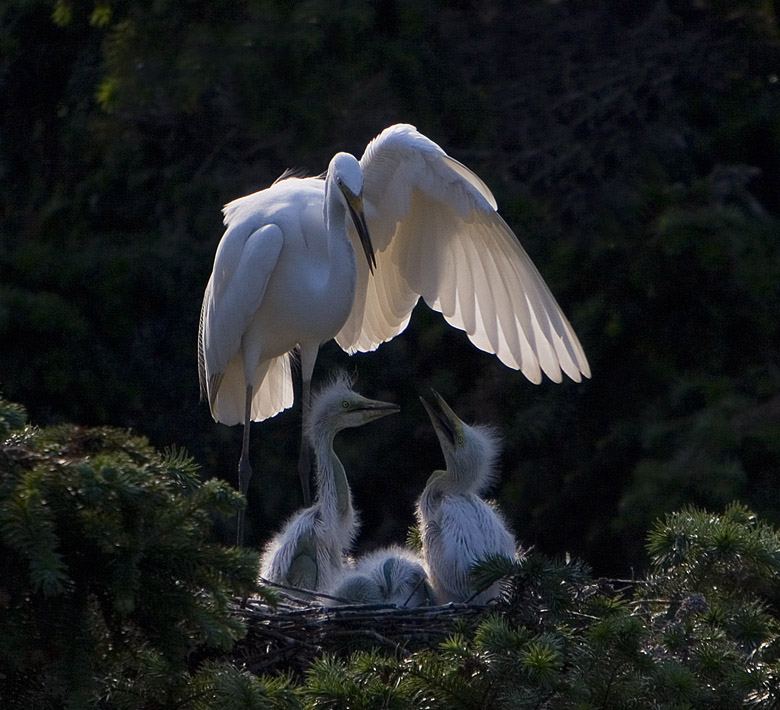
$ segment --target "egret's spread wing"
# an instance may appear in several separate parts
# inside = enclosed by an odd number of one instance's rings
[[[473,172],[444,153],[441,148],[406,124],[388,128],[369,144],[360,162],[364,175],[364,207],[378,262],[373,277],[369,277],[365,260],[358,258],[357,288],[352,313],[336,340],[348,352],[371,350],[404,330],[420,295],[453,326],[465,331],[478,348],[496,354],[509,367],[521,370],[532,382],[540,382],[542,371],[554,381],[562,380],[561,370],[577,382],[591,373],[580,343],[545,282],[507,224],[496,211],[496,203],[488,188]]]
[[[270,275],[276,265],[284,240],[281,230],[275,225],[266,225],[256,228],[242,223],[228,228],[219,245],[215,258],[213,271],[205,291],[201,313],[199,339],[199,360],[201,387],[207,394],[214,419],[229,424],[243,422],[245,380],[240,354],[241,339],[249,322],[259,307],[265,292]]]

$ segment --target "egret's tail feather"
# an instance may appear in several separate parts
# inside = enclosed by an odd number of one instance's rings
[[[270,361],[266,373],[261,373],[258,369],[253,388],[255,392],[252,404],[251,417],[252,421],[260,421],[274,416],[280,412],[292,406],[294,401],[290,354],[286,353]]]

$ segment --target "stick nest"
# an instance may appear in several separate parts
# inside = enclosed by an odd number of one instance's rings
[[[282,601],[271,605],[261,598],[246,600],[237,605],[235,613],[246,620],[248,629],[246,637],[235,647],[235,657],[246,669],[255,674],[288,672],[303,673],[313,660],[326,653],[343,655],[362,649],[381,647],[391,650],[400,657],[408,657],[415,651],[438,644],[453,633],[455,623],[474,626],[491,611],[491,606],[451,603],[446,605],[411,608],[401,608],[390,605],[363,605],[323,606],[321,600],[302,601],[282,591]]]

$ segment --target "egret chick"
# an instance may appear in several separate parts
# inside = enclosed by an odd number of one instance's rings
[[[494,554],[515,559],[515,540],[498,511],[479,496],[492,482],[499,449],[496,433],[488,427],[467,425],[459,419],[439,394],[434,391],[435,405],[430,405],[421,398],[432,423],[445,458],[446,470],[435,471],[429,478],[417,505],[416,513],[422,539],[422,550],[435,596],[439,603],[472,601],[482,604],[497,596],[499,589],[497,584],[475,596],[470,581],[470,567]]]
[[[332,586],[334,575],[342,568],[344,556],[353,543],[359,524],[352,502],[350,489],[344,468],[333,448],[335,434],[346,428],[359,426],[400,410],[395,404],[365,398],[353,391],[350,379],[342,374],[321,390],[313,400],[306,435],[314,451],[316,466],[317,494],[313,505],[294,514],[281,531],[266,546],[261,559],[261,577],[271,581],[313,591],[322,591]]]
[[[301,362],[303,431],[307,428],[310,384],[320,344],[334,338],[347,353],[373,350],[405,329],[420,296],[453,326],[465,331],[472,343],[538,384],[544,375],[561,382],[562,372],[577,382],[591,373],[580,342],[540,274],[499,212],[493,195],[482,180],[412,126],[401,124],[389,127],[369,143],[359,161],[347,152],[334,155],[323,178],[284,178],[262,191],[235,200],[223,208],[226,230],[218,246],[202,305],[198,341],[200,389],[215,421],[245,426],[239,465],[239,489],[246,494],[252,470],[248,459],[250,423],[274,416],[294,403],[289,354],[297,346]],[[308,448],[302,444],[299,470],[305,505],[310,505]],[[238,539],[242,541],[244,516],[239,516]]]
[[[390,604],[395,606],[412,608],[432,604],[433,597],[422,562],[418,556],[408,549],[395,545],[380,549],[359,558],[353,568],[345,568],[336,576],[329,594],[338,599],[327,602],[331,605],[338,604],[342,600],[353,603],[372,604]]]

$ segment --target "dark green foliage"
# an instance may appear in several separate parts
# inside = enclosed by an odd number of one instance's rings
[[[578,332],[593,368],[592,382],[533,387],[420,307],[406,333],[374,353],[349,359],[333,344],[322,349],[318,380],[335,365],[356,370],[367,393],[399,402],[404,411],[370,447],[376,464],[366,460],[364,431],[343,437],[341,444],[369,547],[403,538],[413,503],[441,456],[417,396],[434,385],[467,420],[497,424],[506,444],[496,496],[518,538],[554,556],[571,550],[605,574],[625,574],[642,554],[643,531],[657,518],[688,503],[718,508],[738,497],[773,523],[780,521],[780,495],[772,477],[780,464],[778,334],[780,130],[775,11],[764,0],[615,2],[444,3],[437,0],[156,3],[79,0],[22,0],[4,3],[0,16],[0,380],[4,396],[23,403],[41,425],[64,421],[131,427],[160,447],[183,445],[210,475],[234,482],[241,431],[215,425],[198,399],[195,344],[199,305],[221,231],[220,205],[268,184],[289,166],[319,172],[339,148],[359,152],[381,128],[409,120],[483,177]],[[252,439],[251,457],[259,473],[251,482],[247,515],[249,542],[258,546],[301,501],[289,463],[296,457],[298,411],[273,418]]]
[[[20,405],[0,399],[0,440],[7,438],[12,431],[23,428],[27,418],[26,410]]]
[[[780,95],[777,9],[769,0],[671,0],[667,2],[327,2],[144,3],[83,0],[15,0],[0,8],[0,386],[43,426],[69,421],[133,428],[160,448],[184,446],[208,475],[234,482],[241,430],[216,426],[197,399],[195,339],[199,303],[219,236],[221,204],[270,183],[287,166],[320,171],[337,149],[357,151],[386,124],[408,120],[482,175],[581,337],[595,376],[589,383],[531,386],[421,307],[405,334],[371,354],[347,360],[334,344],[322,349],[319,378],[335,365],[356,369],[368,394],[400,403],[404,411],[368,449],[363,433],[345,434],[339,451],[351,475],[367,547],[403,538],[425,479],[442,461],[417,395],[434,385],[468,421],[490,422],[502,429],[504,453],[496,496],[519,540],[551,555],[576,554],[601,574],[644,576],[644,532],[670,511],[684,509],[651,530],[653,565],[642,594],[599,587],[584,609],[587,569],[533,554],[509,572],[500,620],[480,631],[465,626],[446,653],[420,657],[432,684],[475,672],[477,691],[504,688],[496,703],[580,707],[732,707],[744,698],[769,707],[778,684],[772,625],[776,616],[774,528],[780,521],[780,367],[780,241]],[[26,429],[21,406],[0,402],[2,535],[10,572],[0,584],[0,613],[6,614],[5,589],[22,589],[34,603],[103,621],[92,626],[61,621],[43,652],[13,655],[15,666],[52,669],[54,694],[82,686],[96,664],[73,651],[128,620],[151,650],[127,655],[115,643],[117,693],[128,699],[133,678],[148,678],[151,689],[131,707],[175,702],[158,691],[172,677],[166,652],[180,657],[185,637],[227,644],[229,636],[209,606],[166,635],[138,611],[144,568],[161,499],[209,498],[207,509],[232,510],[228,488],[202,488],[180,448],[161,455],[122,431],[73,427]],[[299,431],[295,412],[267,421],[251,444],[256,471],[248,501],[248,539],[258,547],[300,501],[293,468]],[[535,690],[486,682],[484,649],[494,641],[515,649],[509,657]],[[213,686],[204,665],[203,688],[260,702],[255,680],[230,667]],[[28,636],[16,606],[0,648],[32,648],[41,629]],[[205,520],[203,510],[160,545],[176,555]],[[706,522],[698,508],[720,510],[741,499],[767,523],[744,519],[736,508]],[[111,563],[84,582],[87,552]],[[509,570],[487,564],[482,584]],[[233,539],[230,525],[216,525],[223,541]],[[745,670],[748,652],[767,661]],[[381,689],[371,684],[371,702],[381,705]],[[191,572],[167,561],[174,576]],[[426,691],[406,700],[424,706]],[[147,489],[140,468],[158,482]],[[284,703],[286,689],[267,694]]]
[[[245,671],[238,670],[235,666],[225,663],[206,663],[194,676],[192,682],[193,687],[190,693],[191,703],[185,703],[184,707],[190,707],[194,710],[296,710],[303,707],[292,681],[283,677],[261,679]]]
[[[665,520],[656,524],[649,534],[648,547],[655,570],[661,580],[664,593],[675,593],[675,585],[683,584],[689,589],[708,595],[715,588],[720,597],[728,597],[743,603],[758,599],[771,599],[774,604],[780,604],[780,538],[776,529],[758,520],[754,514],[741,504],[730,504],[722,516],[714,516],[706,511],[690,508],[667,516]]]
[[[254,592],[258,560],[255,552],[224,547],[208,540],[214,514],[234,517],[243,501],[225,482],[200,480],[195,463],[180,449],[157,454],[144,439],[116,429],[64,425],[48,428],[25,427],[23,410],[0,400],[0,414],[9,427],[0,454],[0,600],[3,611],[3,631],[0,635],[0,696],[7,700],[3,707],[84,707],[106,697],[117,707],[154,707],[153,699],[171,697],[186,689],[188,656],[198,647],[225,652],[246,632],[243,624],[228,612],[233,596]]]

